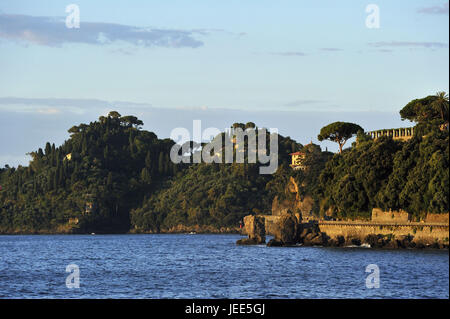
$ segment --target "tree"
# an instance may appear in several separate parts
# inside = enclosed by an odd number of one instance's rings
[[[335,142],[339,143],[339,153],[342,153],[342,149],[347,140],[351,138],[356,135],[360,131],[364,130],[358,125],[353,123],[345,122],[334,122],[324,127],[323,126],[318,137],[318,141],[322,141],[326,139]]]
[[[151,159],[151,155],[149,151],[148,151],[146,155],[145,162],[145,164],[146,168],[151,169],[152,163]]]
[[[112,172],[109,172],[107,178],[107,186],[111,187],[113,184],[113,177]]]
[[[48,156],[51,154],[51,146],[49,142],[47,142],[45,148],[45,156],[49,157]]]
[[[411,101],[399,111],[402,119],[403,120],[407,119],[413,122],[420,123],[429,122],[433,120],[439,119],[441,116],[440,111],[437,106],[441,104],[440,102],[435,103],[440,99],[436,96],[431,95],[424,98],[419,99],[415,99]]]
[[[79,128],[78,126],[73,126],[67,131],[70,133],[75,134],[73,133],[78,133],[80,129]]]
[[[163,152],[161,152],[159,153],[158,168],[158,173],[161,175],[163,175],[164,171],[164,156]]]
[[[434,102],[432,102],[432,106],[435,110],[439,112],[441,119],[444,123],[448,123],[449,115],[449,97],[447,93],[443,91],[435,93],[436,98]]]
[[[140,176],[143,183],[148,184],[152,183],[151,182],[151,177],[149,172],[147,168],[145,166],[141,171],[141,176]]]
[[[255,123],[251,122],[247,122],[245,125],[246,130],[248,128],[255,128],[256,127]]]
[[[143,121],[139,120],[137,117],[133,116],[124,116],[120,118],[121,121],[125,126],[130,127],[134,125],[135,125],[136,128],[142,125],[143,125]]]
[[[116,111],[111,111],[110,113],[109,111],[108,117],[116,118],[120,118],[121,117],[120,113],[119,113]]]

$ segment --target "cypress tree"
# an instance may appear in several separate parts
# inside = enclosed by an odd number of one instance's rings
[[[151,182],[151,177],[149,172],[147,168],[145,167],[144,167],[141,172],[141,178],[142,182],[146,184],[150,184]]]
[[[84,134],[82,142],[82,147],[81,151],[82,155],[87,155],[87,151],[88,149],[86,136]]]
[[[160,152],[159,154],[158,167],[158,171],[161,176],[164,172],[164,156],[163,152]]]
[[[45,148],[45,156],[49,156],[51,152],[51,146],[49,142],[47,142]]]
[[[147,151],[147,152],[145,160],[145,164],[146,168],[151,169],[151,164],[152,164],[151,160],[151,156],[150,151]]]

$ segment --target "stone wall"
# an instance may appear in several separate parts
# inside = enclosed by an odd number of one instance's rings
[[[400,220],[404,221],[406,217],[402,214],[393,219],[397,221],[392,223],[392,217],[387,222],[361,221],[300,221],[299,216],[291,214],[298,222],[299,236],[298,238],[301,244],[308,245],[339,246],[369,244],[373,247],[400,248],[413,247],[420,248],[428,247],[441,248],[448,248],[449,242],[449,224],[444,222],[446,216],[448,221],[448,214],[441,214],[437,216],[429,215],[428,218],[431,222],[398,222]],[[278,245],[282,245],[283,236],[280,232],[284,232],[286,227],[282,227],[284,216],[289,216],[289,214],[279,216],[263,215],[257,216],[260,221],[264,220],[265,233],[273,236],[279,241]],[[311,226],[317,227],[311,231]]]
[[[347,240],[353,238],[363,241],[368,235],[382,235],[391,236],[395,238],[401,238],[405,236],[412,236],[414,242],[425,244],[432,244],[436,242],[445,243],[448,245],[449,235],[449,229],[448,225],[429,225],[418,223],[413,223],[397,225],[378,225],[371,223],[362,223],[326,222],[324,221],[319,223],[320,232],[324,232],[331,238],[337,238],[341,236]]]
[[[411,219],[411,215],[406,212],[401,210],[399,211],[393,211],[385,212],[378,208],[374,208],[372,211],[372,219],[371,217],[372,222],[396,223],[402,223],[409,222]]]
[[[445,213],[443,214],[427,214],[425,222],[428,223],[442,223],[449,224],[449,213]]]

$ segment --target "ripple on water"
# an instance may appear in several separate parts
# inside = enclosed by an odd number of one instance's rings
[[[380,250],[348,248],[293,247],[239,246],[235,245],[238,235],[101,235],[94,236],[72,235],[54,236],[0,236],[0,298],[449,298],[449,268],[448,251]],[[380,289],[367,289],[365,285],[365,267],[369,264],[378,264],[380,271]],[[80,289],[68,289],[65,285],[66,267],[70,262],[80,266]]]

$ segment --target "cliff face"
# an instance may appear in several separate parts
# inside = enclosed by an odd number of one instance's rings
[[[314,218],[313,209],[314,205],[314,201],[312,197],[308,195],[304,196],[300,196],[299,186],[292,176],[286,186],[285,193],[285,199],[281,199],[276,195],[272,203],[272,215],[277,216],[281,216],[288,213],[291,213],[299,216],[299,220],[308,220]]]
[[[265,226],[265,222],[264,217],[248,215],[244,217],[244,230],[248,236],[248,238],[241,239],[237,241],[237,244],[244,245],[265,244],[266,236]]]

